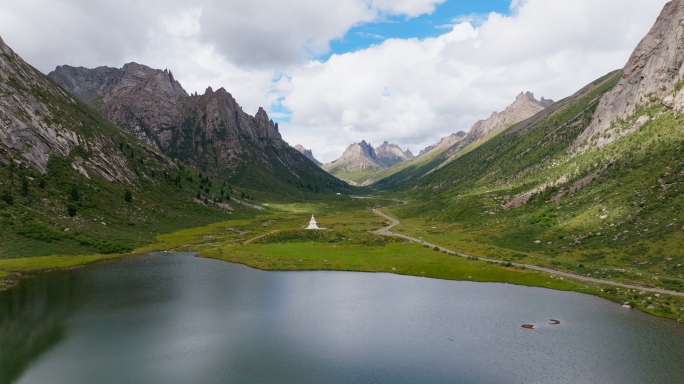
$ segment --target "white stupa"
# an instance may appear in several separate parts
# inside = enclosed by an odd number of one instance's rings
[[[309,223],[309,226],[305,229],[312,230],[317,230],[322,229],[317,226],[317,223],[313,215]]]

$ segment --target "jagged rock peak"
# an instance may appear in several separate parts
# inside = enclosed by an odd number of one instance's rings
[[[515,102],[506,108],[506,110],[515,109],[527,103],[531,103],[536,105],[540,105],[546,107],[554,103],[554,101],[543,97],[539,100],[535,99],[534,93],[527,91],[529,92],[521,92],[516,98]]]
[[[360,142],[351,144],[345,151],[340,158],[330,163],[324,165],[322,168],[329,172],[335,172],[340,171],[347,172],[351,172],[373,168],[382,168],[382,166],[377,162],[375,150],[372,146],[364,140]]]
[[[312,150],[307,149],[301,145],[297,144],[294,148],[301,153],[318,166],[324,165],[316,159],[313,155]]]
[[[390,143],[386,141],[379,147],[375,148],[364,140],[360,142],[354,143],[348,147],[340,158],[322,167],[329,172],[339,172],[337,171],[351,172],[373,168],[388,168],[400,162],[414,158],[413,154],[409,150],[403,151],[398,145]]]
[[[342,156],[341,159],[353,158],[357,156],[364,156],[375,161],[375,150],[372,145],[368,143],[364,140],[360,142],[351,144],[345,151]]]
[[[532,92],[522,92],[517,96],[515,101],[502,112],[494,112],[487,120],[481,120],[474,124],[463,139],[455,143],[448,151],[455,152],[464,148],[474,142],[490,135],[497,133],[529,118],[535,115],[551,105],[554,101],[542,98],[543,101],[536,100]]]
[[[203,95],[190,97],[178,81],[174,80],[171,71],[154,69],[137,63],[127,63],[120,69],[104,67],[91,69],[60,66],[48,76],[86,102],[99,109],[103,115],[127,131],[169,154],[184,156],[192,154],[194,165],[213,163],[233,167],[236,163],[228,159],[237,157],[244,151],[246,143],[242,143],[239,137],[249,136],[257,145],[267,145],[262,139],[282,139],[275,125],[261,108],[254,117],[247,115],[230,93],[223,88],[214,91],[212,87],[208,87]],[[183,124],[199,125],[204,134],[204,144],[209,141],[223,148],[221,151],[209,150],[205,154],[191,149],[194,139],[189,136],[193,134],[182,129]],[[211,153],[221,159],[208,159]]]
[[[390,167],[394,165],[403,161],[413,159],[414,155],[408,149],[404,151],[397,145],[388,143],[388,141],[384,141],[382,145],[376,148],[375,149],[375,159],[377,163],[384,167]]]
[[[551,99],[546,99],[543,97],[541,97],[540,102],[544,107],[547,107],[555,103],[555,101]]]
[[[655,98],[671,109],[684,110],[684,89],[681,85],[684,79],[684,0],[675,0],[667,3],[652,28],[635,49],[622,71],[622,76],[617,85],[601,99],[590,125],[577,139],[573,145],[573,150],[594,146],[600,147],[634,131],[645,123],[637,121],[632,127],[613,127],[612,122],[629,117],[636,111],[637,106],[649,104],[649,98]]]

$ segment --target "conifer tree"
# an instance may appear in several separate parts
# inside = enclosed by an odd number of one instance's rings
[[[72,185],[71,194],[71,199],[74,201],[78,201],[79,199],[79,192],[77,187],[75,186],[77,185]]]

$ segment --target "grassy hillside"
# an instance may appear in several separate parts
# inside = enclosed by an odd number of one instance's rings
[[[280,159],[285,158],[289,160],[287,164],[279,161],[273,161],[269,163],[248,156],[249,151],[245,151],[246,160],[244,164],[239,165],[234,172],[223,172],[217,169],[215,172],[231,182],[268,194],[273,199],[307,199],[310,194],[331,194],[340,193],[344,194],[357,193],[358,188],[352,188],[346,183],[330,175],[294,149],[275,146],[268,146],[263,149],[254,149],[254,153],[262,153],[263,158],[274,159]]]
[[[238,215],[252,215],[254,210],[228,200],[230,195],[239,198],[243,193],[254,194],[248,190],[239,190],[217,180],[208,179],[199,173],[182,166],[172,171],[146,155],[137,147],[121,142],[121,150],[137,163],[133,169],[138,178],[129,184],[108,181],[97,175],[84,176],[72,167],[76,157],[88,157],[84,150],[75,150],[67,158],[52,157],[48,164],[48,172],[43,174],[32,169],[20,169],[16,167],[0,167],[0,238],[0,258],[64,254],[112,253],[129,251],[152,240],[155,234],[200,225]],[[231,205],[235,213],[218,207],[220,201]]]
[[[633,117],[619,123],[628,130],[640,116],[647,115],[653,118],[636,132],[601,149],[593,149],[578,155],[568,154],[569,146],[588,124],[601,96],[616,84],[620,74],[614,74],[595,83],[539,115],[534,121],[513,127],[423,178],[406,184],[402,196],[411,203],[394,209],[394,213],[414,225],[405,231],[424,234],[425,238],[453,243],[457,248],[500,259],[522,261],[588,275],[683,291],[684,255],[684,163],[681,156],[684,151],[684,116],[665,108],[655,100],[647,107],[640,107]]]

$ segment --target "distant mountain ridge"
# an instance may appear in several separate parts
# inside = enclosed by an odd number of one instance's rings
[[[324,165],[314,157],[312,151],[303,147],[303,146],[298,144],[294,146],[294,148],[304,155],[318,166]]]
[[[493,112],[489,118],[476,122],[467,133],[462,131],[443,138],[438,142],[422,150],[417,158],[407,162],[398,164],[380,173],[371,176],[373,182],[384,187],[391,186],[397,186],[418,179],[443,166],[461,153],[474,145],[490,139],[506,129],[527,120],[554,105],[554,101],[543,97],[539,100],[535,99],[534,94],[530,92],[521,92],[516,98],[514,102],[501,112]]]
[[[351,144],[345,151],[341,157],[328,164],[324,164],[322,168],[332,173],[333,171],[352,172],[364,170],[371,168],[382,168],[377,162],[374,148],[364,140],[360,142]]]
[[[360,142],[352,144],[348,147],[340,158],[328,164],[324,165],[324,169],[333,169],[341,171],[350,172],[372,168],[388,168],[400,162],[414,158],[410,150],[403,151],[397,144],[391,144],[386,141],[380,146],[375,148],[364,140]]]
[[[403,161],[413,159],[414,156],[409,149],[403,151],[399,146],[395,144],[391,144],[386,141],[384,141],[382,145],[376,148],[375,149],[375,158],[377,163],[386,168],[388,168],[394,165]]]
[[[209,86],[203,95],[187,93],[170,71],[154,69],[137,63],[128,63],[120,69],[104,67],[91,69],[61,65],[47,76],[98,110],[106,117],[125,130],[156,147],[168,155],[211,173],[231,178],[236,182],[277,192],[307,185],[316,186],[319,191],[337,191],[347,188],[344,183],[330,176],[282,139],[277,123],[270,120],[264,109],[260,108],[254,116],[245,113],[232,95],[222,88],[215,91]]]
[[[522,92],[517,96],[515,101],[502,112],[493,112],[491,116],[485,120],[481,120],[474,124],[463,139],[458,141],[455,145],[449,148],[449,153],[452,154],[485,137],[499,132],[511,126],[529,118],[540,112],[554,103],[554,101],[543,97],[539,101],[534,97],[534,93],[529,92]]]
[[[421,150],[418,156],[422,156],[434,150],[443,149],[449,148],[466,137],[467,133],[463,131],[458,132],[443,138],[438,142]]]

